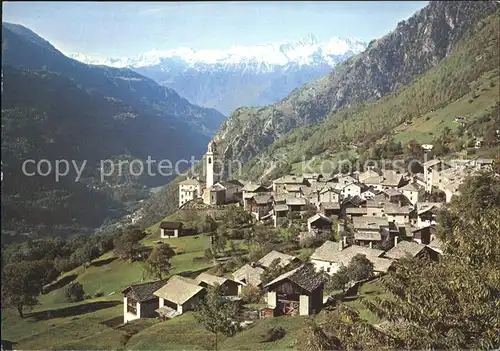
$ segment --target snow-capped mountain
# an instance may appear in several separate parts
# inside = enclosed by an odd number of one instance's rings
[[[295,42],[270,43],[252,46],[234,46],[226,50],[196,50],[188,48],[181,48],[173,50],[154,50],[132,57],[106,58],[81,54],[70,54],[69,56],[84,63],[117,67],[128,67],[173,89],[193,103],[203,106],[216,108],[227,115],[239,106],[255,106],[271,104],[286,96],[292,90],[312,80],[317,79],[329,73],[336,64],[365,49],[368,44],[355,39],[341,39],[336,37],[320,42],[311,34],[303,39]]]

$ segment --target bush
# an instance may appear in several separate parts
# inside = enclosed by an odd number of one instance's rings
[[[68,302],[76,302],[81,301],[84,299],[85,293],[83,287],[80,283],[76,282],[78,283],[71,283],[66,287],[65,294],[66,298]]]
[[[262,342],[273,342],[280,339],[284,337],[286,333],[284,329],[282,327],[274,328],[274,327],[269,329],[260,337],[262,338]]]
[[[250,284],[243,286],[241,290],[241,297],[244,303],[259,303],[261,298],[261,294],[259,288]]]

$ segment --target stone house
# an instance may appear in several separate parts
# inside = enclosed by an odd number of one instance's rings
[[[164,221],[160,223],[160,237],[163,238],[177,238],[181,236],[182,236],[182,230],[183,224],[180,222]]]
[[[384,251],[374,249],[364,246],[353,245],[347,246],[345,239],[338,243],[331,241],[327,241],[321,246],[315,250],[310,259],[315,268],[318,272],[322,271],[330,275],[332,275],[338,271],[341,266],[347,266],[355,255],[362,254],[366,256],[374,265],[374,271],[377,273],[386,273],[393,262],[392,260],[382,258]]]
[[[204,287],[213,286],[217,284],[222,288],[225,296],[237,296],[241,288],[242,283],[228,278],[216,276],[203,272],[194,279],[199,285]]]
[[[162,318],[171,318],[184,313],[185,312],[193,310],[198,302],[201,300],[206,292],[205,288],[199,285],[195,280],[175,275],[169,279],[167,283],[153,293],[153,294],[159,298],[159,307],[156,311]]]
[[[159,298],[153,294],[159,288],[166,284],[166,280],[158,280],[158,281],[139,284],[129,286],[122,291],[124,308],[123,311],[124,323],[137,319],[142,318],[152,317],[156,316],[155,309],[158,308]]]
[[[205,188],[205,183],[197,179],[188,179],[179,183],[179,207],[181,207],[187,202],[201,197],[203,193],[203,189]]]

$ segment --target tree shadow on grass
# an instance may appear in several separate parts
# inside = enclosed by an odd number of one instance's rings
[[[78,277],[78,275],[76,274],[70,274],[72,275],[65,276],[62,278],[50,284],[47,284],[43,289],[42,294],[46,294],[54,290],[64,287]]]
[[[178,273],[178,275],[189,278],[194,278],[203,272],[204,272],[211,268],[209,267],[194,271],[186,271]]]
[[[117,259],[119,257],[112,257],[110,258],[97,261],[91,263],[91,266],[98,267],[109,264],[110,263]]]
[[[41,320],[47,320],[55,318],[59,318],[73,316],[94,312],[103,309],[113,307],[122,303],[119,301],[101,301],[97,302],[93,302],[59,309],[53,309],[31,313],[27,316],[33,318],[38,321]]]

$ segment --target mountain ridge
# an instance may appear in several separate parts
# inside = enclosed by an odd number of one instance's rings
[[[326,116],[340,110],[361,103],[373,102],[403,86],[409,84],[418,76],[444,59],[467,30],[487,15],[493,13],[497,8],[497,4],[490,2],[467,2],[434,1],[406,20],[399,22],[395,29],[380,39],[371,42],[364,52],[351,57],[339,65],[327,76],[317,81],[312,82],[292,91],[289,95],[277,103],[262,108],[244,108],[236,110],[222,125],[215,138],[223,151],[223,158],[246,162],[280,137],[298,127],[319,122]]]

